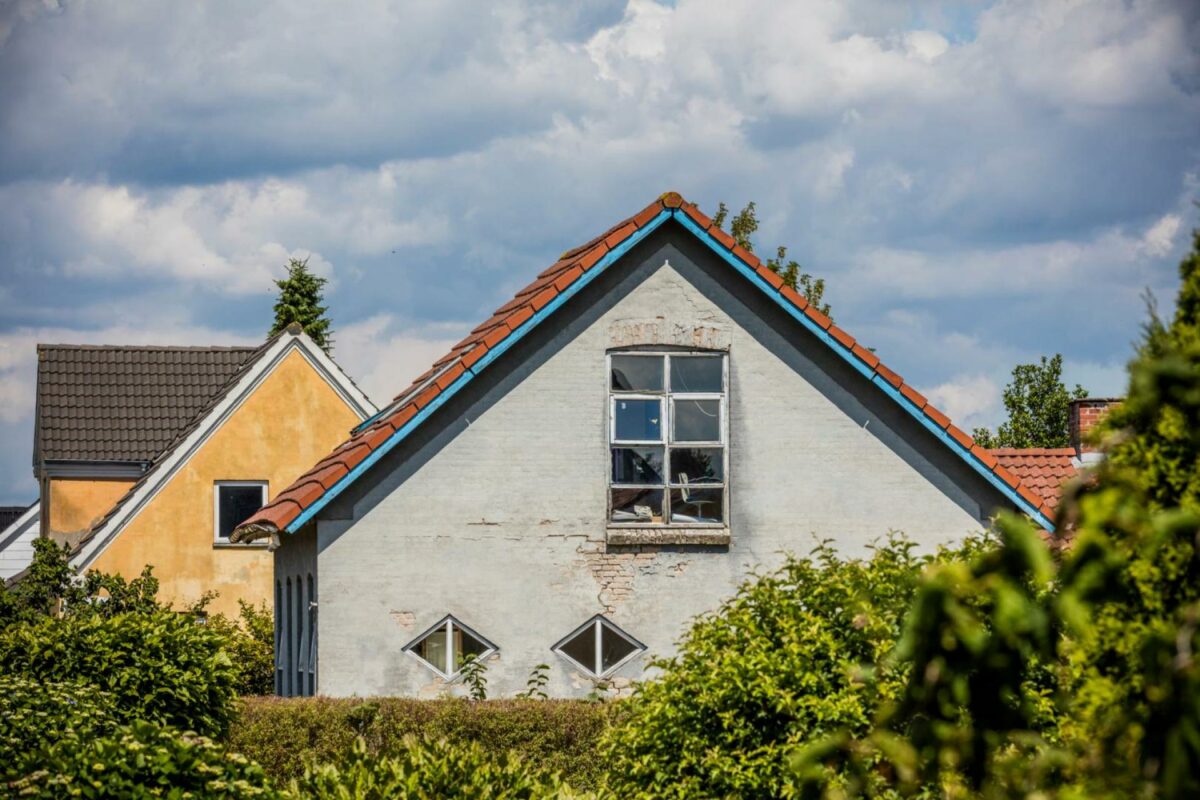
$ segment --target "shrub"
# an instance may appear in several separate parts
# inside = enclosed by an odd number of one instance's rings
[[[601,749],[610,767],[610,788],[621,797],[785,797],[790,782],[785,755],[799,744],[820,738],[837,729],[867,730],[877,708],[902,689],[902,674],[885,660],[899,638],[903,617],[928,558],[915,555],[912,543],[894,535],[867,560],[843,560],[826,541],[807,558],[790,557],[778,571],[748,580],[717,612],[699,619],[684,638],[675,657],[656,662],[663,676],[640,685],[629,702],[624,719],[608,733]]]
[[[556,778],[528,765],[523,761],[507,753],[490,753],[476,743],[458,744],[406,736],[393,756],[370,756],[363,738],[357,740],[347,758],[339,765],[324,765],[307,769],[303,777],[292,782],[292,794],[314,800],[431,800],[445,800],[487,798],[491,800],[535,800],[561,797],[564,789]]]
[[[107,734],[117,726],[117,712],[111,696],[85,683],[43,683],[22,677],[0,676],[0,778],[12,779],[24,774],[31,766],[39,763],[38,752],[63,738],[74,736],[86,739]]]
[[[229,746],[259,762],[273,779],[281,782],[301,776],[306,764],[336,762],[350,752],[357,737],[361,736],[369,753],[388,755],[399,753],[406,735],[423,735],[456,743],[476,743],[490,753],[519,752],[533,768],[559,773],[577,789],[593,788],[599,781],[603,767],[597,753],[597,742],[610,718],[620,713],[621,704],[593,704],[577,701],[493,700],[473,703],[462,699],[426,700],[383,698],[366,702],[356,699],[317,698],[243,698],[226,740]]]
[[[263,605],[256,607],[239,599],[240,612],[238,620],[231,620],[220,613],[207,618],[207,625],[226,639],[226,648],[236,672],[234,688],[238,695],[268,695],[274,693],[274,621],[272,613]]]
[[[207,798],[280,798],[285,796],[272,788],[262,769],[241,755],[226,752],[205,738],[177,732],[148,722],[135,722],[106,737],[94,738],[72,736],[64,739],[44,752],[38,770],[7,784],[11,796],[49,800],[70,796],[92,798],[202,797]]]
[[[0,672],[48,681],[73,682],[86,681],[111,694],[124,720],[144,719],[211,736],[224,731],[234,711],[234,669],[224,649],[226,638],[185,616],[166,611],[124,613],[109,617],[97,615],[73,615],[60,618],[46,617],[36,622],[13,625],[0,631]]]

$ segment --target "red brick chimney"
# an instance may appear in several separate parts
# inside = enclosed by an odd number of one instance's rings
[[[1087,434],[1101,421],[1111,408],[1119,404],[1123,398],[1089,398],[1071,400],[1069,418],[1069,433],[1071,446],[1075,449],[1077,456],[1082,457],[1084,453],[1095,453],[1098,449],[1087,440]]]

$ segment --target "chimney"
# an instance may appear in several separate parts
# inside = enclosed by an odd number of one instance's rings
[[[1089,398],[1071,400],[1069,415],[1069,431],[1070,443],[1081,460],[1096,460],[1099,456],[1097,448],[1088,441],[1088,435],[1101,421],[1109,410],[1122,402],[1122,398]],[[1090,458],[1085,458],[1085,454],[1092,454]]]

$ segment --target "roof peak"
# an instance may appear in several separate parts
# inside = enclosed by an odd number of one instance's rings
[[[1019,507],[1051,531],[1053,509],[998,462],[997,458],[954,424],[899,375],[886,367],[877,356],[815,307],[764,262],[742,246],[678,192],[668,191],[635,215],[620,221],[592,240],[565,253],[420,376],[375,415],[353,430],[350,438],[234,531],[234,538],[251,538],[280,531],[295,532],[441,406],[444,402],[612,264],[669,219],[708,246],[721,259],[783,308],[788,314],[897,403]]]

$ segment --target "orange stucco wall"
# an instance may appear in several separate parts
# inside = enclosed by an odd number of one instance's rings
[[[72,542],[80,537],[105,515],[133,484],[134,480],[88,480],[55,478],[48,481],[48,494],[46,532],[49,537],[59,542]]]
[[[182,606],[196,600],[208,590],[219,594],[208,610],[237,616],[239,599],[272,606],[273,556],[262,546],[214,546],[214,482],[222,480],[268,480],[268,493],[272,498],[341,442],[360,419],[299,353],[292,351],[93,562],[90,568],[134,577],[149,563],[160,582],[160,599]]]

